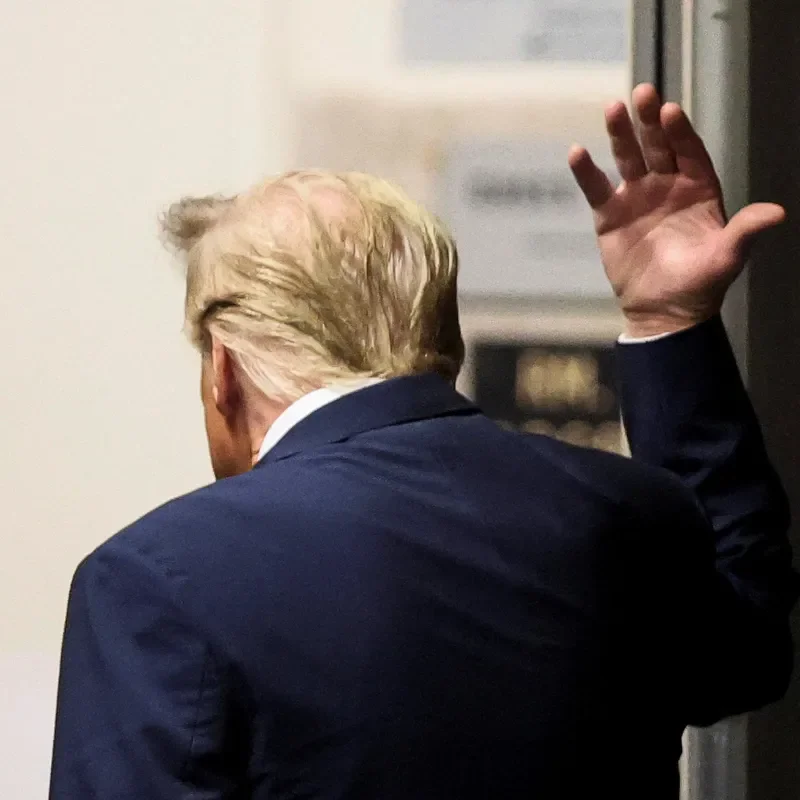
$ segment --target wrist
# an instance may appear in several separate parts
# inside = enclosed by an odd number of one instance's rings
[[[683,315],[642,315],[625,313],[625,321],[624,334],[626,338],[637,339],[655,337],[677,333],[697,326],[707,321],[713,317],[715,313]]]

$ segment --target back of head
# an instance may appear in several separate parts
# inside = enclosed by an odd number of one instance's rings
[[[213,336],[227,348],[256,387],[271,398],[289,402],[320,386],[373,377],[393,377],[434,371],[454,382],[465,355],[457,310],[457,253],[454,242],[438,220],[393,186],[366,174],[311,172],[289,173],[234,197],[185,198],[165,213],[162,226],[169,241],[187,257],[186,327],[194,344],[205,350]]]

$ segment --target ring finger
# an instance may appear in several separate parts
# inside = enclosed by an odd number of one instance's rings
[[[643,155],[641,146],[637,138],[629,112],[623,103],[616,103],[606,111],[606,122],[612,150],[620,176],[627,182],[633,182],[642,179],[648,172],[647,164]]]

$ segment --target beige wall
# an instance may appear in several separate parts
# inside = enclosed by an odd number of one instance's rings
[[[0,495],[3,517],[0,540],[0,753],[0,797],[16,800],[45,797],[58,651],[69,578],[79,560],[109,535],[156,504],[210,480],[198,398],[197,358],[181,336],[182,279],[158,243],[155,220],[160,207],[184,193],[233,189],[285,164],[282,105],[269,68],[269,30],[275,21],[262,0],[139,0],[135,2],[29,0],[4,3],[0,36],[1,168],[0,173],[0,344],[4,377],[0,403]]]

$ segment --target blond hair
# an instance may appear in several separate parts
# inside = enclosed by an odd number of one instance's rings
[[[204,351],[213,336],[225,346],[258,389],[271,398],[290,402],[319,386],[361,378],[388,377],[435,372],[454,382],[463,362],[464,351],[457,308],[458,257],[455,243],[439,221],[395,186],[366,174],[312,171],[288,173],[234,197],[185,198],[168,209],[161,221],[167,240],[185,256],[187,264],[186,327],[192,342]]]

